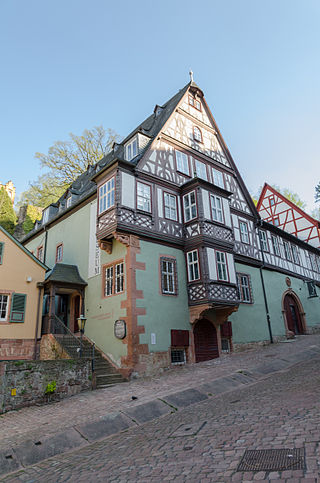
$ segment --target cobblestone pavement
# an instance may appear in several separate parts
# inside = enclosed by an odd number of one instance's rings
[[[148,401],[189,388],[193,388],[241,369],[250,371],[259,364],[270,364],[273,358],[284,357],[295,352],[303,351],[313,346],[320,347],[320,334],[300,336],[290,343],[280,343],[263,346],[249,351],[224,355],[218,359],[202,363],[176,367],[156,377],[137,380],[96,391],[82,393],[74,397],[44,406],[35,406],[6,413],[0,416],[0,451],[24,441],[56,433],[57,431],[71,427],[84,421],[93,421],[111,412],[133,407]],[[132,395],[139,399],[132,401]]]
[[[126,431],[87,446],[74,452],[54,457],[0,480],[7,483],[20,482],[140,482],[223,482],[270,481],[315,483],[320,481],[320,355],[312,360],[298,364],[286,370],[270,376],[256,383],[194,405],[146,424],[131,428]],[[303,448],[306,456],[306,468],[302,470],[262,471],[237,472],[238,465],[246,449],[280,449],[284,448]],[[261,357],[272,354],[276,347],[262,351]],[[192,435],[183,428],[184,423],[191,429]],[[233,357],[244,362],[245,358]],[[276,350],[282,350],[279,344]]]

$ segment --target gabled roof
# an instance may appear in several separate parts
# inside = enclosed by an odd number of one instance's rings
[[[317,227],[320,228],[320,222],[312,217],[295,204],[287,198],[274,188],[267,183],[265,183],[261,192],[257,205],[257,210],[260,211],[263,200],[265,197],[266,191],[269,190],[283,201],[288,204],[291,208],[297,211],[301,216],[305,218]]]
[[[46,275],[45,279],[45,283],[56,282],[73,285],[77,285],[86,286],[87,284],[82,278],[79,273],[78,267],[76,265],[72,265],[60,263],[56,263],[52,269]]]
[[[15,238],[6,230],[0,225],[0,231],[1,231],[19,248],[25,253],[35,262],[47,271],[50,269],[37,258],[26,248]]]

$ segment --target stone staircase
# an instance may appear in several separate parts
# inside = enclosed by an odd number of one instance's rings
[[[94,372],[96,380],[96,387],[97,389],[120,383],[127,381],[108,360],[103,357],[100,351],[95,348],[94,365]],[[71,338],[62,336],[55,334],[55,337],[59,343],[70,356],[71,358],[76,359],[79,357],[79,349]],[[87,339],[82,339],[82,357],[92,359],[93,349],[93,344]]]

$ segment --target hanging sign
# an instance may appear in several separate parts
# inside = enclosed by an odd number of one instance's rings
[[[126,324],[124,320],[116,320],[114,324],[114,334],[116,338],[121,339],[125,338],[126,334]]]

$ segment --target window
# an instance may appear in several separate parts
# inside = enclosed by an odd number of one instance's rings
[[[185,364],[186,362],[186,354],[185,349],[171,349],[171,364],[178,365]]]
[[[260,230],[259,233],[260,240],[261,246],[262,251],[267,252],[269,251],[268,247],[267,236],[266,232]]]
[[[42,262],[43,262],[44,256],[43,246],[41,246],[37,248],[37,258]]]
[[[223,220],[222,202],[221,198],[217,196],[213,195],[210,195],[211,205],[211,210],[212,218],[215,222],[216,221],[223,223],[224,219]]]
[[[278,237],[271,235],[273,249],[276,256],[280,256],[280,249]]]
[[[106,297],[111,295],[120,293],[124,291],[124,263],[120,262],[104,267],[104,296]]]
[[[237,273],[237,281],[239,297],[240,301],[244,303],[252,303],[251,285],[250,280],[250,276],[246,274]]]
[[[241,241],[244,243],[249,244],[249,238],[248,227],[246,222],[240,221],[239,224]]]
[[[123,292],[124,288],[124,267],[123,263],[120,263],[115,265],[115,294]]]
[[[189,164],[188,160],[188,156],[184,153],[180,151],[176,150],[175,151],[177,168],[177,172],[178,171],[188,176],[190,176]]]
[[[279,216],[278,218],[277,216],[274,220],[274,226],[278,227],[280,224]]]
[[[293,261],[297,264],[299,264],[300,263],[299,254],[297,246],[293,245],[291,245],[292,253],[293,257]]]
[[[99,214],[100,214],[108,209],[113,206],[114,206],[115,200],[115,180],[113,176],[111,179],[110,179],[99,188]]]
[[[189,105],[190,105],[194,107],[198,110],[201,111],[201,104],[199,100],[194,98],[193,96],[189,95]]]
[[[228,281],[228,272],[227,267],[226,254],[223,252],[216,251],[217,270],[218,274],[218,279],[222,281]]]
[[[185,222],[187,222],[197,217],[197,211],[196,198],[195,191],[193,191],[189,193],[185,195],[184,194],[183,200],[184,212],[184,216]]]
[[[195,172],[197,177],[203,179],[207,181],[208,180],[207,175],[207,171],[206,164],[200,161],[196,160],[195,161]]]
[[[197,249],[187,253],[188,276],[189,282],[191,282],[199,279],[200,278],[199,265],[198,257],[198,253]]]
[[[7,320],[9,301],[9,296],[10,295],[0,294],[0,321],[5,321]]]
[[[151,212],[151,190],[150,186],[142,183],[137,182],[137,209],[143,210],[144,211]]]
[[[42,223],[44,224],[48,222],[49,216],[49,209],[45,209],[47,210],[44,210],[42,219]]]
[[[131,142],[126,145],[126,160],[129,161],[130,161],[137,156],[138,152],[138,147],[137,138],[134,138]]]
[[[193,136],[194,140],[198,142],[202,142],[202,134],[200,128],[196,126],[194,126],[193,131]]]
[[[177,200],[176,196],[168,193],[164,193],[164,206],[165,218],[172,220],[177,221]]]
[[[66,208],[69,208],[71,205],[72,200],[72,196],[69,196],[66,201]]]
[[[315,284],[313,281],[308,281],[307,284],[308,289],[309,297],[317,297],[317,294]]]
[[[3,262],[4,246],[4,242],[0,242],[0,266]]]
[[[285,258],[290,261],[292,261],[292,253],[290,249],[290,245],[289,242],[285,241],[284,242],[284,246]]]
[[[10,322],[22,323],[24,322],[26,303],[26,297],[28,297],[24,294],[20,294],[14,293],[12,296],[11,311],[10,318]]]
[[[56,262],[62,262],[63,256],[63,244],[59,244],[58,246],[57,244],[56,251]]]
[[[216,186],[218,186],[222,188],[224,188],[224,184],[223,173],[220,171],[214,168],[212,168],[212,172],[213,182]]]
[[[177,295],[176,266],[176,260],[174,259],[161,257],[160,261],[161,273],[161,293],[169,295]]]
[[[275,201],[273,197],[271,198],[270,199],[270,206],[273,206],[275,203]]]

